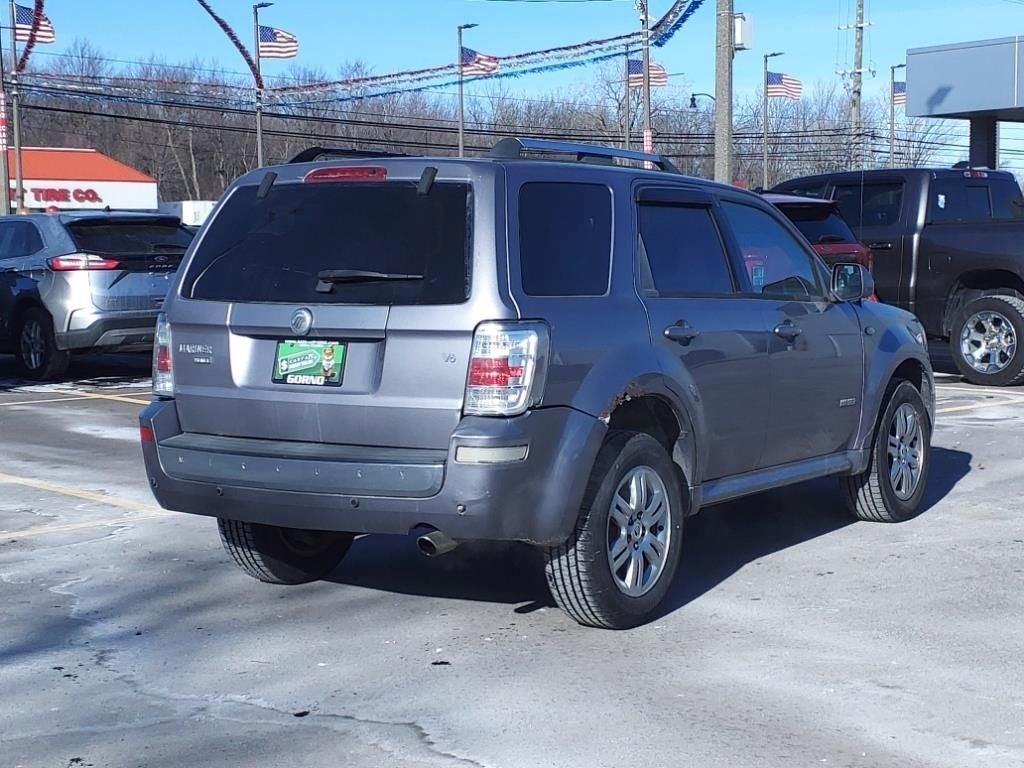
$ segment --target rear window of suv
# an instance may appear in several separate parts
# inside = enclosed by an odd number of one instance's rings
[[[194,236],[174,219],[160,220],[141,219],[134,220],[85,219],[68,224],[68,230],[78,249],[86,253],[129,255],[134,254],[150,254],[156,252],[185,252]]]
[[[221,205],[197,249],[183,283],[182,294],[193,299],[232,302],[277,303],[338,303],[400,305],[431,305],[463,303],[469,296],[471,191],[468,184],[435,182],[427,194],[419,194],[414,182],[388,181],[365,183],[278,183],[261,200],[257,186],[241,186]],[[331,281],[329,287],[320,284],[324,272],[373,272],[398,278]]]
[[[822,205],[781,204],[779,208],[811,244],[850,243],[856,243],[857,239],[845,221],[831,206]]]

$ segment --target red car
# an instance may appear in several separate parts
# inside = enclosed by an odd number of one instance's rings
[[[861,264],[869,269],[872,265],[872,252],[859,241],[841,215],[838,205],[835,201],[816,198],[802,197],[766,192],[763,197],[783,212],[794,224],[811,244],[816,252],[830,265],[841,262],[852,262]]]

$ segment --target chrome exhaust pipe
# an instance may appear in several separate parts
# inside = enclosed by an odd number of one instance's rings
[[[447,553],[453,550],[458,546],[458,542],[453,540],[439,530],[432,529],[427,532],[420,535],[416,538],[417,545],[421,553],[428,557],[436,557]]]

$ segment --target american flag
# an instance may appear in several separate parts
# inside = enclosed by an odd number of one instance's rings
[[[783,73],[768,72],[766,82],[767,96],[770,98],[784,98],[796,100],[802,98],[803,87],[802,83],[799,79]]]
[[[499,70],[499,61],[497,57],[483,54],[469,48],[463,47],[461,50],[461,61],[460,70],[462,75],[487,75],[495,73]]]
[[[892,90],[892,104],[898,106],[906,105],[907,101],[906,90],[906,81],[897,81],[893,83]]]
[[[298,55],[299,46],[297,37],[283,30],[261,25],[259,29],[259,35],[258,54],[260,58],[292,58]]]
[[[35,13],[34,8],[15,5],[15,23],[16,41],[27,43],[30,39]],[[44,44],[54,43],[56,39],[54,27],[47,16],[43,14],[37,31],[36,42]]]
[[[628,86],[632,88],[638,88],[643,87],[643,61],[635,59],[628,59]],[[668,86],[668,74],[664,66],[652,62],[650,65],[650,83],[652,87]]]

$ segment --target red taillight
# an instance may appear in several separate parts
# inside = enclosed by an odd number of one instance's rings
[[[473,358],[470,363],[468,378],[468,385],[472,387],[509,387],[513,380],[521,380],[524,374],[524,367],[520,365],[511,365],[508,357],[500,357],[496,358]]]
[[[157,373],[171,373],[173,369],[171,355],[169,347],[165,345],[158,345],[155,351],[155,368]]]
[[[340,167],[328,167],[314,169],[307,173],[303,179],[304,182],[343,182],[366,181],[385,181],[387,177],[387,170],[383,167],[350,167],[342,166]]]
[[[106,270],[112,270],[118,268],[119,264],[117,260],[107,258],[93,254],[71,254],[62,256],[49,258],[47,263],[52,270],[61,271]]]
[[[154,433],[151,427],[147,425],[140,425],[140,438],[143,443],[151,443],[155,441]]]

